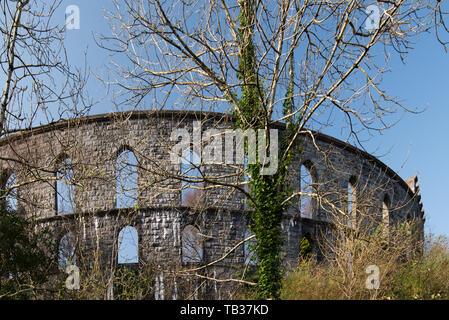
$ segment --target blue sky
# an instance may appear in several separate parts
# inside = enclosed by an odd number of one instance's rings
[[[400,175],[404,179],[414,175],[418,176],[419,182],[426,218],[426,231],[449,236],[449,220],[446,200],[448,195],[449,185],[449,173],[448,150],[449,128],[446,122],[449,115],[449,56],[431,33],[419,37],[414,49],[408,54],[405,65],[396,58],[392,58],[391,72],[384,77],[383,85],[389,87],[391,93],[401,98],[405,105],[426,110],[419,114],[405,114],[399,123],[379,136],[375,137],[365,146],[368,151],[372,152]]]
[[[383,86],[388,88],[391,95],[398,97],[408,106],[426,110],[420,114],[405,114],[401,121],[392,128],[373,138],[364,145],[366,150],[372,153],[398,173],[404,179],[414,175],[418,176],[426,218],[426,231],[449,236],[449,219],[447,205],[449,185],[449,165],[448,156],[449,126],[446,124],[449,118],[449,55],[436,40],[434,34],[425,34],[418,37],[414,48],[407,56],[405,65],[393,54],[389,73],[383,76]],[[93,32],[106,33],[110,30],[103,16],[103,6],[110,5],[110,1],[64,0],[56,18],[64,22],[65,16],[64,11],[66,6],[74,4],[80,7],[80,29],[68,31],[66,43],[68,51],[75,64],[81,63],[86,49],[88,54],[88,62],[93,73],[102,73],[109,58],[106,52],[98,48],[93,40]],[[102,100],[91,113],[102,113],[115,110],[104,90],[92,75],[88,89],[91,95]]]
[[[449,171],[448,150],[449,128],[447,121],[449,114],[449,55],[436,40],[432,34],[421,37],[406,59],[406,65],[394,59],[391,66],[392,72],[385,77],[384,84],[390,87],[392,92],[403,99],[405,104],[427,109],[419,115],[407,114],[398,124],[370,142],[373,150],[379,145],[386,153],[391,147],[391,152],[380,159],[405,178],[418,174],[420,187],[426,218],[426,230],[433,233],[449,235],[449,221],[447,201],[449,186]]]

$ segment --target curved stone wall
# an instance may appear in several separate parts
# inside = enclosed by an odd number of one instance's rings
[[[170,162],[169,151],[176,142],[169,139],[174,129],[185,128],[193,136],[193,121],[200,121],[204,132],[207,128],[232,129],[233,119],[222,114],[178,111],[154,112],[110,113],[50,124],[12,135],[0,140],[0,166],[4,183],[11,172],[17,176],[19,213],[52,228],[59,239],[70,230],[81,240],[86,250],[101,248],[104,261],[116,261],[117,236],[123,227],[130,224],[136,228],[139,239],[139,261],[155,261],[160,265],[183,265],[181,235],[186,225],[196,225],[203,237],[202,264],[207,264],[220,258],[245,237],[247,219],[244,213],[245,201],[241,193],[234,188],[208,183],[202,207],[195,211],[181,204],[181,181],[172,176],[180,172],[181,165]],[[405,181],[378,159],[346,143],[322,134],[312,132],[301,138],[303,150],[295,159],[291,169],[290,180],[295,191],[301,191],[301,164],[311,172],[313,189],[319,196],[312,201],[312,217],[300,216],[300,197],[292,198],[292,205],[284,215],[285,263],[294,263],[298,259],[300,239],[307,235],[312,242],[315,254],[320,256],[317,244],[319,231],[329,227],[329,213],[335,207],[345,211],[348,205],[346,197],[349,181],[357,181],[357,201],[364,196],[370,199],[371,207],[366,209],[377,220],[382,220],[382,205],[387,196],[389,203],[389,222],[417,219],[425,224],[416,178]],[[136,155],[138,188],[135,208],[116,209],[115,163],[122,150],[130,150]],[[57,198],[55,173],[63,160],[68,158],[72,161],[75,212],[62,215],[58,213],[55,203]],[[241,265],[245,262],[244,247],[240,247],[220,262],[202,270],[206,276],[217,278],[227,273],[229,265]],[[205,177],[214,177],[221,183],[241,181],[237,166],[226,166],[209,164],[202,167]],[[211,283],[207,296],[223,297],[227,294]]]

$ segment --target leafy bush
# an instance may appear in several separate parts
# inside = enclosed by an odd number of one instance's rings
[[[0,298],[7,299],[26,299],[34,297],[38,294],[39,286],[43,284],[47,281],[55,262],[55,251],[51,249],[57,247],[48,230],[43,230],[35,231],[32,224],[18,215],[16,211],[11,210],[7,205],[2,205],[0,209]]]

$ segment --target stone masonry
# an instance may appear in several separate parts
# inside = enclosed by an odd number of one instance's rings
[[[4,184],[13,172],[20,187],[17,192],[19,214],[52,228],[56,238],[60,239],[70,230],[86,250],[100,249],[103,261],[117,261],[117,238],[120,230],[127,225],[132,225],[138,233],[138,251],[139,263],[152,261],[160,266],[182,268],[182,232],[187,225],[194,225],[202,236],[202,260],[195,265],[205,265],[220,258],[246,237],[248,221],[244,196],[234,188],[209,184],[200,209],[194,210],[181,204],[181,181],[173,177],[181,171],[181,165],[171,163],[169,151],[175,142],[169,138],[175,128],[185,128],[192,134],[192,121],[201,121],[203,131],[209,128],[228,129],[233,127],[232,117],[217,113],[174,111],[140,112],[97,115],[45,125],[2,138],[0,145],[2,179]],[[348,182],[356,178],[358,188],[363,188],[364,194],[369,194],[373,204],[369,211],[379,222],[382,218],[382,203],[387,196],[389,203],[389,224],[414,218],[421,222],[421,229],[417,232],[423,233],[424,217],[416,177],[404,180],[375,157],[335,138],[319,133],[314,132],[301,137],[303,152],[294,159],[290,178],[295,191],[299,191],[301,187],[301,164],[307,167],[312,178],[313,189],[341,209],[348,205],[345,198],[340,196],[347,194]],[[297,196],[285,214],[283,228],[284,240],[284,260],[286,265],[294,265],[298,258],[300,241],[305,235],[311,241],[315,258],[320,259],[319,234],[331,226],[327,201],[312,200],[311,216],[301,215]],[[115,165],[117,157],[124,150],[131,150],[137,158],[138,191],[135,208],[116,208]],[[70,159],[73,166],[74,200],[74,212],[62,215],[58,213],[55,203],[57,198],[55,173],[64,159]],[[245,250],[243,244],[218,263],[202,269],[202,275],[211,278],[228,278],[245,263]],[[204,177],[214,177],[221,182],[241,181],[235,166],[204,165]],[[207,298],[226,298],[231,294],[230,284],[209,281],[202,291]],[[158,292],[158,298],[177,298],[176,290]],[[362,194],[362,190],[357,190],[357,196]]]

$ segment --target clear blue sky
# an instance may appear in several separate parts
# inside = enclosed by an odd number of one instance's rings
[[[447,202],[449,198],[449,163],[448,158],[449,126],[446,124],[449,118],[449,56],[435,38],[434,34],[426,34],[418,38],[414,49],[408,54],[405,65],[393,54],[390,66],[391,72],[385,75],[383,85],[388,86],[390,94],[401,98],[405,105],[428,109],[420,115],[406,114],[398,124],[365,144],[365,149],[375,155],[399,174],[404,179],[418,174],[426,218],[426,231],[449,236],[449,219]],[[108,25],[103,16],[103,6],[111,5],[109,1],[64,0],[57,18],[64,22],[64,8],[74,3],[80,7],[81,29],[69,31],[66,43],[70,55],[77,64],[83,59],[84,50],[88,50],[88,61],[93,71],[101,72],[102,65],[108,61],[107,53],[97,47],[93,40],[93,32],[108,32]],[[99,86],[97,81],[92,77],[90,84],[90,94],[95,97],[104,95],[104,89]],[[94,108],[93,113],[115,111],[107,98]]]
[[[370,142],[367,148],[373,150],[380,145],[382,151],[387,152],[391,147],[391,152],[380,159],[393,169],[403,178],[418,175],[420,187],[426,218],[426,231],[449,236],[449,212],[447,202],[449,194],[449,153],[447,148],[449,144],[449,127],[447,123],[449,116],[449,56],[431,33],[421,36],[414,49],[409,54],[404,65],[397,59],[393,59],[391,66],[392,72],[384,77],[384,85],[391,88],[390,92],[396,96],[401,97],[406,105],[419,107],[423,109],[427,107],[426,111],[417,115],[407,113],[398,124]]]

